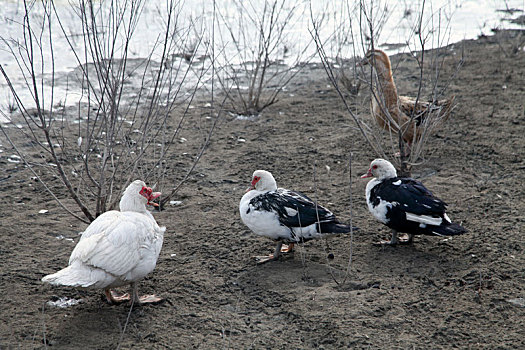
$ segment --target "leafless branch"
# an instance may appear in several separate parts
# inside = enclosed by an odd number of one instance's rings
[[[24,124],[25,128],[8,128],[2,124],[2,131],[41,184],[66,211],[78,219],[89,222],[105,211],[115,206],[125,185],[136,177],[152,182],[176,176],[165,176],[169,170],[164,159],[173,152],[173,142],[183,128],[191,104],[211,64],[200,62],[200,69],[195,68],[196,53],[204,51],[203,57],[209,57],[200,32],[196,30],[194,22],[183,23],[179,15],[180,8],[178,0],[169,0],[161,13],[165,16],[164,28],[158,35],[150,54],[141,58],[130,58],[134,36],[145,2],[139,1],[120,3],[79,0],[76,6],[70,6],[79,25],[81,44],[70,35],[63,20],[66,14],[51,1],[36,3],[24,2],[23,41],[1,38],[8,46],[26,83],[32,102],[20,98],[20,88],[13,86],[8,75],[0,64],[0,73],[7,82],[21,113],[7,118],[13,126],[19,118]],[[55,106],[57,79],[55,60],[57,50],[53,42],[58,34],[63,37],[78,66],[67,78],[67,84],[74,83],[80,92],[80,98],[75,102],[76,116],[73,108],[66,105]],[[198,37],[192,40],[192,55],[188,58],[179,57],[176,50],[188,46],[188,33],[195,33]],[[214,123],[206,133],[205,141],[190,167],[192,171],[208,145],[215,127]],[[84,217],[79,216],[73,207],[69,207],[63,202],[64,195],[73,200]],[[20,141],[26,138],[31,139],[32,149],[22,149]],[[43,9],[43,19],[35,20],[34,12],[40,5]],[[178,121],[172,122],[176,110],[181,110]],[[55,175],[61,180],[61,185],[51,182]],[[36,163],[31,157],[41,157]]]

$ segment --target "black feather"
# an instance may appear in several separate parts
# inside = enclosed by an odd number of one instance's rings
[[[378,205],[381,199],[392,203],[396,202],[402,205],[404,211],[419,215],[442,215],[445,211],[447,204],[435,196],[420,182],[411,178],[404,178],[394,177],[396,178],[385,179],[371,190],[371,197],[374,205]],[[398,185],[393,185],[398,181],[402,183]]]
[[[350,226],[340,223],[332,212],[326,208],[318,204],[302,193],[279,188],[275,191],[265,193],[254,198],[250,201],[250,205],[256,210],[272,211],[276,213],[281,224],[290,228],[299,227],[306,227],[311,225],[317,223],[317,231],[327,233],[350,233]],[[294,212],[294,216],[289,214]],[[354,226],[354,230],[359,229]]]
[[[391,203],[391,207],[387,207],[386,218],[388,221],[387,226],[397,231],[415,234],[438,235],[448,236],[462,234],[468,231],[458,224],[448,222],[445,218],[445,213],[447,204],[435,196],[420,182],[411,178],[402,178],[396,177],[383,180],[371,189],[369,201],[375,206],[379,205],[381,200]],[[421,224],[407,219],[407,213],[432,217],[437,219],[441,219],[441,225]]]
[[[338,223],[334,214],[327,209],[317,204],[305,195],[301,193],[279,188],[279,189],[265,193],[254,198],[250,201],[250,205],[256,210],[273,211],[277,213],[279,220],[284,226],[291,227],[305,227],[317,222],[326,223]],[[290,213],[295,213],[295,215],[290,215]]]

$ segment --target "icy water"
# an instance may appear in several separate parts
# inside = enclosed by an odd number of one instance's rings
[[[72,105],[83,99],[79,83],[67,79],[80,63],[93,62],[93,58],[84,50],[84,38],[81,22],[78,18],[79,8],[76,1],[55,1],[51,25],[43,21],[44,9],[40,0],[34,3],[10,0],[0,0],[0,62],[22,101],[29,104],[32,96],[25,84],[32,74],[24,65],[22,58],[27,62],[27,55],[18,44],[24,45],[24,5],[28,3],[32,30],[38,32],[44,23],[41,41],[43,61],[38,54],[33,57],[37,68],[33,74],[39,78],[39,88],[45,109],[52,105]],[[374,36],[376,45],[392,53],[420,49],[419,38],[414,33],[415,24],[424,4],[423,33],[430,33],[425,49],[432,48],[490,33],[493,28],[521,28],[510,21],[524,14],[525,0],[437,0],[424,2],[420,0],[388,1],[365,1],[372,13],[374,25],[380,30]],[[209,67],[209,57],[211,53],[211,43],[215,44],[215,54],[218,61],[229,64],[250,61],[252,57],[249,45],[240,49],[233,42],[231,33],[241,36],[241,32],[246,35],[245,44],[256,43],[257,33],[255,26],[250,24],[250,19],[263,12],[265,2],[261,0],[246,1],[216,0],[215,21],[213,2],[208,0],[189,0],[176,5],[179,48],[173,48],[172,64],[177,64],[184,70],[189,67],[183,56],[188,49],[196,46],[196,55],[204,58],[193,64],[202,71]],[[279,19],[286,24],[283,34],[282,45],[276,49],[274,59],[290,66],[299,61],[318,60],[315,45],[311,44],[313,21],[321,24],[319,33],[328,54],[334,56],[350,57],[362,54],[369,42],[366,37],[370,34],[360,30],[357,2],[336,0],[318,1],[288,1],[284,6]],[[153,61],[160,60],[161,49],[158,45],[167,19],[166,1],[152,0],[144,3],[129,47],[128,58],[143,58],[151,55]],[[4,78],[0,76],[0,120],[4,121],[10,116],[9,107],[14,105],[14,99]],[[209,82],[211,70],[208,70],[200,81],[196,75],[189,74],[184,76],[184,83],[190,85]],[[107,18],[110,5],[121,6],[125,2],[94,2],[100,8],[99,15]],[[123,50],[121,41],[115,48],[118,57]],[[52,79],[55,79],[52,104],[51,99]],[[292,8],[294,13],[290,17],[286,17]],[[129,82],[132,86],[141,80]],[[35,48],[40,43],[34,41]]]

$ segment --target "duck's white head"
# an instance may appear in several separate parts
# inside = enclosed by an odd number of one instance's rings
[[[247,192],[254,189],[260,191],[264,192],[276,190],[277,186],[276,182],[273,176],[270,172],[263,170],[257,170],[253,173],[252,177],[251,186],[245,191]]]
[[[389,161],[382,159],[376,159],[371,162],[370,166],[366,174],[362,175],[361,178],[375,177],[380,180],[397,177],[397,172],[395,168]]]
[[[147,205],[158,206],[158,204],[151,201],[159,197],[162,194],[159,192],[155,192],[142,181],[140,180],[135,180],[128,186],[124,192],[120,201],[120,211],[133,211],[142,212],[146,210],[145,207]]]

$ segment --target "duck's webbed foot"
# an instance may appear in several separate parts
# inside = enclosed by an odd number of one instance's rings
[[[133,295],[134,303],[139,305],[148,304],[155,304],[164,301],[164,299],[152,294],[150,295],[145,295],[139,296],[138,291],[138,283],[134,282],[136,283],[132,283],[133,291]]]
[[[294,251],[294,243],[290,243],[289,245],[283,244],[282,245],[280,248],[280,253],[282,254],[293,253]]]
[[[156,304],[161,302],[165,300],[164,299],[155,295],[151,294],[152,295],[143,295],[139,297],[139,303],[142,304]]]
[[[374,245],[381,246],[395,246],[399,244],[401,245],[412,244],[413,242],[413,234],[406,234],[399,237],[397,231],[393,230],[392,232],[392,236],[390,241],[382,240],[378,242],[374,243]]]
[[[404,245],[412,244],[413,242],[413,234],[405,234],[402,236],[398,237],[398,241],[397,244]]]
[[[280,259],[278,258],[280,257],[275,257],[274,254],[269,254],[271,255],[261,256],[254,256],[254,258],[256,262],[257,265],[259,265],[272,261]]]
[[[259,265],[272,261],[278,260],[281,256],[283,257],[293,253],[294,243],[290,243],[289,245],[283,244],[282,242],[278,242],[275,249],[274,254],[271,254],[267,256],[255,256],[256,264]]]
[[[128,293],[119,293],[108,288],[106,289],[105,290],[105,295],[108,303],[114,305],[119,304],[123,302],[131,300],[130,294]]]

